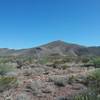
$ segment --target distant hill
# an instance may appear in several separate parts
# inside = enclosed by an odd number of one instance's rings
[[[20,56],[24,55],[27,56],[31,56],[33,55],[37,57],[41,57],[48,56],[54,54],[61,55],[61,56],[65,55],[70,56],[100,56],[100,47],[88,47],[75,44],[69,43],[63,42],[65,41],[57,40],[59,41],[54,41],[50,43],[43,45],[33,48],[23,49],[17,50],[5,48],[0,48],[0,56]]]

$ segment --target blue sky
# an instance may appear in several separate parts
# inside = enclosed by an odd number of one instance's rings
[[[76,43],[89,46],[94,45],[100,45],[100,0],[0,0],[0,48],[25,48],[32,47],[47,43],[48,42],[56,40],[62,40],[68,42]]]

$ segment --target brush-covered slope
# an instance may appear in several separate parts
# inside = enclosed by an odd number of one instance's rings
[[[19,56],[24,55],[33,56],[33,55],[37,57],[42,57],[51,55],[55,54],[63,56],[63,55],[72,56],[88,56],[86,55],[100,56],[100,47],[87,47],[75,44],[67,43],[63,41],[57,40],[59,41],[56,41],[43,45],[40,46],[35,48],[24,49],[16,50],[12,49],[8,49],[4,48],[3,50],[1,47],[0,52],[0,56],[8,56],[15,55],[13,56],[18,55],[16,56],[21,55]]]

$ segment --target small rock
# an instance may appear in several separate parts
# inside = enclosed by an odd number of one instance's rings
[[[10,72],[6,73],[6,76],[11,77],[17,77],[18,75],[18,73],[16,72]]]
[[[28,95],[24,93],[20,93],[22,94],[18,94],[15,100],[31,100],[31,97]]]
[[[31,83],[26,86],[26,90],[27,92],[31,92],[33,95],[37,95],[41,93],[41,88],[45,87],[44,86],[43,82],[40,80],[33,80],[35,81],[31,81],[33,82]]]
[[[54,92],[54,88],[50,86],[48,86],[41,91],[44,93],[50,93]]]

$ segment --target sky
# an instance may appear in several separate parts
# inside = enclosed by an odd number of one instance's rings
[[[58,40],[62,40],[71,43],[75,43],[88,46],[92,46],[97,45],[95,46],[100,46],[100,0],[0,0],[0,48],[13,48],[17,49],[24,48],[28,48],[37,46],[43,44],[53,41]]]

